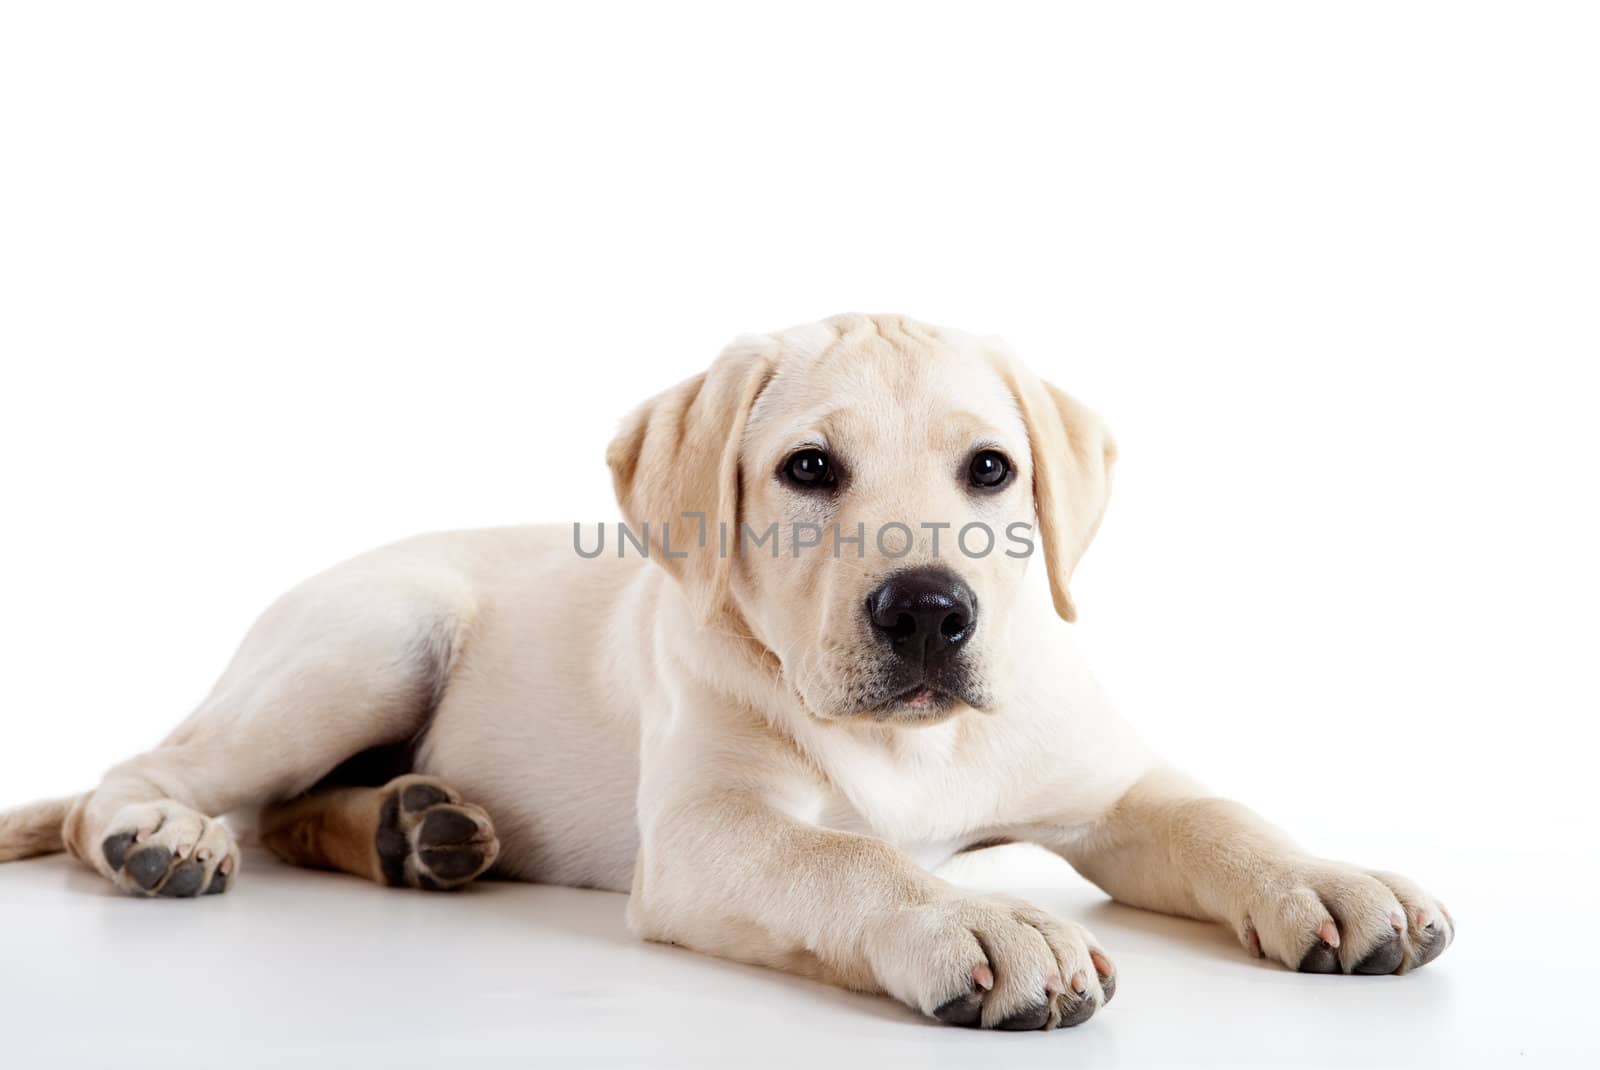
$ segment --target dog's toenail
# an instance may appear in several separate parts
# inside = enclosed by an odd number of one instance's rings
[[[1341,942],[1339,932],[1331,919],[1323,923],[1317,934],[1320,940],[1331,948],[1338,948]]]
[[[973,968],[971,975],[972,981],[985,991],[992,990],[994,983],[994,976],[990,967],[984,963],[980,963]]]
[[[1416,914],[1416,924],[1418,928],[1427,928],[1431,922],[1432,918],[1428,911],[1424,909],[1419,909]]]
[[[225,876],[232,873],[234,866],[234,858],[230,855],[221,862],[219,866],[219,872]]]
[[[1087,988],[1087,978],[1085,973],[1081,971],[1074,974],[1070,980],[1071,987],[1074,993],[1081,994],[1085,992]]]
[[[1051,975],[1044,980],[1044,988],[1047,999],[1056,996],[1062,992],[1063,986],[1059,975]]]
[[[1396,909],[1390,912],[1389,919],[1392,926],[1398,931],[1402,931],[1406,928],[1405,916],[1401,910]]]
[[[1097,950],[1091,950],[1090,956],[1102,989],[1104,1002],[1109,1002],[1116,991],[1116,979],[1114,966],[1104,954]]]

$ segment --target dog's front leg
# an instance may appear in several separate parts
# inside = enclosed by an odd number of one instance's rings
[[[629,908],[629,922],[640,935],[735,959],[780,968],[861,991],[885,992],[927,1015],[954,1024],[1004,1029],[1035,1029],[1079,1024],[1110,998],[1115,983],[1111,964],[1087,931],[1019,900],[969,894],[933,877],[883,840],[819,827],[792,815],[794,795],[763,776],[761,786],[702,787],[671,800],[658,798],[648,808]]]
[[[1136,783],[1100,822],[1053,844],[1079,871],[1121,902],[1162,912],[1216,921],[1230,926],[1247,949],[1305,972],[1382,974],[1401,973],[1435,959],[1453,940],[1454,922],[1438,902],[1407,878],[1307,855],[1277,829],[1236,802],[1209,796],[1175,771],[1157,769]]]

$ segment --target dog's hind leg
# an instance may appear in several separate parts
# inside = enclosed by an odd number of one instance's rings
[[[411,740],[424,730],[469,632],[476,606],[468,580],[405,543],[340,565],[294,589],[265,613],[248,634],[230,665],[201,706],[159,747],[113,768],[69,813],[62,830],[67,849],[133,894],[184,897],[225,890],[238,864],[238,847],[220,815],[302,795],[346,759],[368,748]]]
[[[380,787],[349,787],[317,789],[304,796],[264,808],[260,821],[261,841],[284,861],[311,868],[341,870],[389,886],[448,891],[466,884],[489,868],[500,848],[487,812],[465,801],[449,785],[435,777],[405,774]]]

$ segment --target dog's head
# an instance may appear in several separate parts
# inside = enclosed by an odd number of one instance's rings
[[[1031,376],[997,344],[894,317],[846,316],[779,334],[739,339],[704,373],[650,400],[631,415],[607,452],[617,494],[632,532],[648,528],[650,556],[675,576],[706,625],[750,635],[775,656],[788,684],[814,716],[916,723],[997,705],[1004,697],[1013,608],[1029,555],[1043,552],[1058,615],[1076,619],[1067,584],[1105,509],[1114,446],[1099,418],[1061,391]]]

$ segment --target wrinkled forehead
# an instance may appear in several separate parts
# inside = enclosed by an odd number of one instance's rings
[[[753,408],[746,425],[745,444],[749,450],[781,450],[804,444],[858,452],[910,449],[922,451],[960,451],[978,443],[1020,451],[1026,448],[1025,432],[1016,400],[986,353],[966,338],[872,332],[844,336],[821,348],[785,347],[779,354],[775,374]]]

